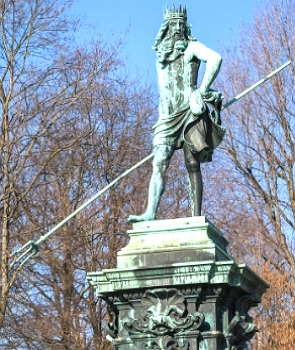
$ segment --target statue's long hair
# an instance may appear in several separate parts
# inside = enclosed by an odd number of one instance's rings
[[[160,46],[168,31],[169,27],[169,20],[165,20],[163,24],[161,26],[157,35],[155,39],[155,43],[153,47],[151,47],[157,51],[159,46]],[[196,41],[196,38],[193,37],[191,33],[191,25],[190,25],[187,23],[186,22],[184,34],[186,40],[191,41]],[[168,40],[169,38],[166,37]]]

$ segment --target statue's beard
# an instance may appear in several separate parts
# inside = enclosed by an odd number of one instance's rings
[[[187,43],[188,44],[186,40],[174,40],[173,38],[169,38],[165,40],[164,40],[160,46],[157,51],[157,55],[159,63],[163,64],[167,64],[174,61],[181,55],[182,55],[187,47]]]

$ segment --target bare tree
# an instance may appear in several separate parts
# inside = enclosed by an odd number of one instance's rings
[[[102,301],[96,298],[93,290],[86,281],[86,272],[115,267],[117,251],[126,243],[127,217],[131,203],[130,194],[136,186],[131,182],[140,183],[139,174],[133,174],[133,179],[127,179],[110,191],[70,222],[45,243],[45,249],[34,265],[29,264],[22,279],[29,282],[26,292],[19,299],[22,317],[19,317],[16,338],[29,339],[27,348],[78,349],[107,349],[111,346],[105,341],[106,309]],[[91,122],[93,132],[68,150],[60,154],[49,165],[46,172],[47,182],[40,187],[36,218],[64,218],[73,211],[92,194],[119,175],[141,155],[130,153],[130,144],[140,153],[146,153],[141,144],[148,135],[144,127],[143,118],[152,115],[153,110],[147,102],[143,103],[141,97],[147,98],[147,91],[134,91],[133,87],[122,81],[118,90],[113,82],[113,90],[102,91],[102,86],[97,86],[97,96],[91,104],[85,99],[87,116],[79,109],[80,122],[75,124],[76,128],[88,128]],[[20,331],[23,327],[24,321],[27,325],[24,334]],[[98,113],[98,103],[104,108]],[[107,91],[115,91],[113,96]],[[73,128],[72,137],[77,132]],[[93,88],[90,93],[95,96]]]
[[[86,272],[115,266],[115,254],[126,241],[126,226],[121,219],[130,212],[130,198],[143,187],[138,175],[147,171],[149,167],[144,167],[124,182],[124,187],[117,187],[67,225],[51,240],[44,244],[44,253],[21,271],[9,269],[9,259],[13,251],[31,239],[35,240],[117,176],[124,170],[138,161],[148,151],[142,146],[149,135],[148,119],[154,112],[147,89],[139,89],[123,75],[124,68],[118,57],[120,42],[107,45],[99,40],[87,48],[75,47],[71,29],[77,24],[66,20],[71,1],[30,0],[1,0],[0,71],[1,132],[0,139],[1,156],[0,169],[0,209],[3,219],[1,223],[1,292],[0,309],[1,345],[9,349],[107,349],[109,345],[104,345],[102,338],[104,331],[103,316],[106,307],[96,297],[85,279]]]
[[[65,70],[54,56],[66,42],[64,42],[64,30],[69,23],[61,17],[63,10],[58,2],[53,6],[46,1],[37,1],[1,1],[1,31],[0,44],[1,52],[0,56],[1,66],[0,90],[1,110],[1,136],[0,140],[1,156],[1,210],[3,219],[1,225],[1,285],[0,324],[2,326],[7,305],[7,297],[10,289],[16,277],[16,273],[9,277],[8,264],[9,253],[16,242],[17,233],[21,228],[21,205],[29,191],[33,190],[36,180],[49,161],[64,145],[58,149],[50,150],[44,160],[39,169],[32,169],[31,158],[36,152],[36,146],[50,130],[52,125],[60,118],[63,112],[78,94],[73,94],[73,89],[77,81],[69,81],[61,82],[58,78],[60,72]],[[57,104],[61,105],[60,113],[55,114],[54,109]],[[68,97],[68,104],[63,100]]]
[[[294,296],[295,256],[294,246],[295,218],[295,185],[294,162],[295,148],[294,89],[295,71],[292,65],[224,112],[227,129],[227,136],[221,155],[215,165],[216,172],[212,172],[211,180],[215,185],[211,198],[218,198],[217,203],[209,199],[208,209],[211,217],[228,233],[232,246],[233,253],[239,261],[247,262],[272,285],[264,301],[263,307],[259,312],[261,333],[257,344],[252,348],[267,349],[290,349],[294,343]],[[233,97],[262,77],[288,60],[292,60],[295,30],[293,14],[295,10],[294,2],[289,0],[275,0],[264,3],[256,13],[253,25],[244,26],[240,38],[224,51],[223,81],[220,87],[225,96]]]

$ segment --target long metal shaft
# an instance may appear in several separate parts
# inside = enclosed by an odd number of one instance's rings
[[[51,229],[48,233],[42,236],[36,241],[29,241],[22,247],[18,250],[13,253],[11,257],[17,255],[28,246],[31,246],[15,260],[11,263],[10,267],[17,263],[26,255],[31,251],[32,251],[20,264],[21,267],[31,256],[35,255],[38,251],[38,246],[43,242],[51,235],[64,225],[71,219],[74,217],[90,204],[94,201],[119,181],[125,177],[137,168],[146,162],[153,157],[153,153],[152,153],[146,157],[132,167],[127,170],[114,180],[105,187],[95,195],[83,204],[58,224]]]
[[[223,105],[222,110],[228,107],[232,104],[240,99],[256,88],[260,85],[264,83],[275,75],[282,70],[291,64],[291,60],[290,60],[275,70],[273,71],[262,79],[257,82],[247,89]]]
[[[43,242],[50,236],[69,221],[70,219],[74,217],[86,207],[94,201],[119,181],[125,177],[137,168],[149,160],[153,157],[153,153],[152,153],[146,157],[129,169],[122,174],[105,187],[94,196],[83,204],[78,208],[71,214],[54,227],[46,234],[42,236],[36,241],[29,241],[23,246],[12,254],[11,257],[18,256],[10,265],[10,268],[17,264],[18,269],[23,265],[33,256],[38,252],[38,246]],[[276,74],[286,67],[292,63],[289,61],[284,64],[253,85],[223,105],[222,110],[223,110],[247,94],[254,89],[268,80]],[[26,247],[27,249],[22,253],[21,253]]]

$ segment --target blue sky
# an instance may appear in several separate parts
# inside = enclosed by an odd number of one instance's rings
[[[74,5],[73,13],[82,16],[84,22],[94,24],[95,30],[86,30],[79,35],[78,41],[90,37],[94,38],[98,33],[103,34],[106,40],[113,40],[120,37],[124,38],[125,46],[121,56],[126,59],[127,64],[132,73],[138,75],[147,82],[156,83],[155,58],[155,52],[150,48],[154,43],[155,37],[163,21],[163,12],[166,5],[170,6],[182,4],[187,6],[188,16],[188,23],[192,24],[192,34],[200,41],[218,52],[222,42],[225,46],[230,45],[230,39],[231,33],[238,34],[241,22],[251,23],[254,13],[264,0],[210,0],[206,1],[196,0],[177,1],[143,0],[80,0]]]

